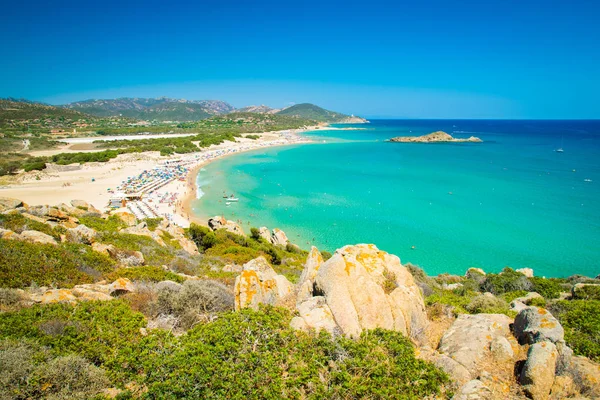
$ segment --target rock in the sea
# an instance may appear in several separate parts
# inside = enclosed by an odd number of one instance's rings
[[[96,240],[98,233],[94,230],[84,225],[78,225],[76,228],[68,229],[66,235],[67,241],[73,243],[80,243],[89,245],[93,244]]]
[[[24,203],[20,200],[12,198],[4,197],[0,197],[0,212],[5,212],[3,211],[12,210],[21,207],[23,207]]]
[[[323,263],[316,249],[312,250],[301,278],[301,300],[310,300],[311,296],[323,296],[341,333],[357,338],[364,329],[382,328],[399,331],[418,340],[421,339],[428,324],[421,292],[408,269],[402,266],[398,257],[379,250],[373,245],[360,244],[353,246],[346,246],[336,251],[332,257]]]
[[[517,314],[514,323],[514,334],[520,344],[532,344],[544,341],[549,341],[553,343],[564,342],[564,330],[556,318],[544,308],[532,307],[528,307]]]
[[[469,381],[464,384],[452,398],[452,400],[493,400],[492,392],[484,383],[479,380],[475,379]]]
[[[233,221],[226,220],[223,216],[216,216],[209,219],[208,222],[209,228],[215,231],[219,229],[224,229],[230,232],[240,235],[244,235],[242,228],[238,224]]]
[[[529,278],[530,278],[534,277],[534,273],[533,269],[529,268],[522,268],[514,270],[524,275]]]
[[[510,326],[512,319],[505,315],[501,314],[461,314],[444,334],[440,342],[439,349],[440,352],[447,355],[465,367],[473,377],[478,375],[479,369],[479,364],[484,360],[489,359],[492,354],[491,348],[494,342],[495,354],[502,353],[510,354],[509,349],[498,350],[499,346],[505,347],[500,337],[508,341],[512,338],[510,330]],[[498,358],[506,360],[505,354]]]
[[[236,278],[234,287],[235,299],[235,309],[239,310],[247,307],[255,309],[258,309],[259,304],[275,304],[292,293],[293,286],[283,275],[278,275],[268,263],[264,257],[259,257],[244,264],[241,274]]]
[[[529,349],[527,359],[519,377],[519,382],[523,385],[526,392],[532,399],[537,400],[548,399],[550,391],[554,382],[555,375],[556,363],[558,356],[558,352],[555,345],[549,341],[543,341],[533,344]]]
[[[462,138],[454,138],[449,134],[445,132],[441,131],[437,131],[426,135],[420,136],[415,136],[395,137],[389,140],[391,142],[414,143],[433,143],[456,142],[482,142],[481,139],[473,136],[464,139]]]

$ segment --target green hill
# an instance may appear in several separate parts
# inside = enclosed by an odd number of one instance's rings
[[[0,126],[8,124],[13,121],[44,119],[87,120],[94,119],[94,117],[75,110],[62,108],[40,103],[33,102],[25,100],[8,98],[10,99],[0,99]]]
[[[351,119],[352,117],[344,114],[331,111],[322,108],[313,104],[307,103],[302,103],[289,107],[277,112],[277,115],[286,115],[324,122],[342,122]]]
[[[89,100],[78,102],[70,103],[63,106],[65,108],[80,111],[101,117],[118,116],[146,120],[169,121],[196,121],[227,113],[235,110],[232,106],[225,102],[216,100],[204,100],[198,101],[178,99],[162,98],[126,98],[95,100]]]

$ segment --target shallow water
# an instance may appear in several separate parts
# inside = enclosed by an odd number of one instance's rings
[[[505,121],[379,120],[367,125],[355,125],[367,130],[316,131],[308,134],[318,143],[281,148],[265,149],[222,159],[207,165],[198,175],[199,193],[205,193],[191,205],[197,216],[206,217],[221,214],[230,219],[242,221],[246,231],[251,226],[279,227],[287,233],[290,240],[305,248],[314,244],[320,249],[332,251],[346,244],[373,242],[381,249],[398,255],[402,261],[416,263],[431,274],[445,272],[461,274],[470,266],[480,267],[488,271],[499,271],[505,266],[534,268],[536,275],[565,276],[577,273],[595,276],[600,273],[600,121]],[[383,142],[394,136],[424,134],[441,129],[458,137],[478,136],[486,142],[480,144],[405,144]],[[234,193],[241,201],[227,206],[222,195]],[[553,151],[562,145],[564,154]]]

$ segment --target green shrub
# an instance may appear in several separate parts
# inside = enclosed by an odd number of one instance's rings
[[[500,295],[500,297],[509,303],[513,301],[513,300],[517,298],[526,296],[528,292],[524,290],[516,290],[518,291],[513,291],[504,293]]]
[[[113,269],[115,262],[108,257],[92,250],[89,246],[73,244],[62,244],[58,245],[44,244],[38,244],[0,239],[0,286],[12,288],[19,288],[28,287],[34,282],[40,285],[56,285],[62,287],[70,287],[77,284],[93,282],[97,278]]]
[[[520,291],[531,291],[532,283],[528,280],[526,276],[507,267],[499,274],[487,274],[485,280],[481,285],[481,290],[485,292],[490,292],[496,295],[499,295],[507,292]]]
[[[259,231],[259,229],[252,227],[250,230],[251,234],[251,238],[255,240],[260,240],[261,238]]]
[[[596,300],[573,300],[571,301],[558,301],[550,306],[551,313],[559,320],[565,331],[565,339],[567,343],[573,350],[576,354],[585,356],[597,362],[600,362],[600,301]]]
[[[473,298],[465,307],[466,310],[473,314],[482,313],[505,314],[511,314],[507,303],[502,299],[489,294],[482,294]]]
[[[535,297],[531,299],[530,299],[527,304],[529,306],[534,306],[544,308],[546,307],[546,300],[543,298]]]
[[[21,294],[16,290],[14,289],[0,288],[0,306],[6,306],[10,307],[18,303],[22,300]]]
[[[115,233],[120,229],[128,226],[117,216],[113,215],[105,219],[95,216],[86,216],[88,215],[79,217],[80,223],[90,228],[100,232],[110,232]]]
[[[600,300],[600,285],[590,284],[584,284],[580,286],[575,286],[572,293],[574,299],[587,300]]]
[[[132,280],[141,281],[158,282],[168,280],[180,283],[184,283],[185,279],[178,275],[157,266],[138,266],[140,267],[124,268],[119,268],[105,276],[108,281],[113,281],[119,278],[126,278]]]
[[[160,224],[162,221],[163,223],[163,218],[147,218],[143,220],[147,225],[148,229],[152,231],[156,230]]]
[[[143,253],[147,265],[167,265],[176,257],[176,249],[168,247],[163,247],[150,237],[138,235],[121,233],[109,233],[107,232],[100,236],[100,242],[107,244],[111,244],[120,249],[132,251],[139,251]]]
[[[426,298],[426,303],[429,307],[435,304],[441,304],[453,307],[456,314],[464,314],[469,313],[467,307],[471,301],[478,293],[474,292],[458,293],[454,291],[444,290],[437,290],[431,295]]]
[[[56,239],[60,239],[60,235],[58,231],[54,229],[48,224],[33,220],[25,217],[18,213],[12,213],[8,214],[0,214],[0,227],[13,231],[17,233],[21,233],[26,230],[34,230],[52,236]]]
[[[540,277],[533,277],[529,279],[532,284],[531,290],[538,293],[547,299],[551,299],[558,298],[562,290],[562,285],[561,287],[562,280],[552,278],[548,279]]]
[[[189,280],[184,282],[180,290],[177,291],[167,288],[160,290],[158,294],[158,312],[161,314],[173,314],[178,320],[177,327],[185,330],[189,329],[198,323],[211,317],[220,312],[233,310],[234,306],[234,297],[232,291],[225,286],[217,282],[209,280]]]
[[[325,261],[329,260],[332,256],[332,254],[330,252],[322,250],[321,252],[321,256],[322,256],[324,261]]]
[[[431,365],[415,358],[411,342],[400,333],[380,330],[364,332],[357,341],[340,337],[333,339],[325,333],[315,336],[293,331],[288,327],[290,315],[286,310],[267,308],[259,312],[248,310],[223,315],[212,323],[198,325],[181,339],[180,344],[169,357],[154,361],[147,366],[147,398],[236,398],[259,399],[292,398],[389,398],[420,399],[439,392],[440,386],[448,382],[446,375]]]

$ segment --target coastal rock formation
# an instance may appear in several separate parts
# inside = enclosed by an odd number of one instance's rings
[[[492,400],[493,398],[492,392],[482,381],[475,379],[466,382],[452,398],[452,400]]]
[[[527,307],[518,314],[514,322],[514,333],[520,344],[532,344],[544,341],[548,341],[555,343],[564,342],[564,329],[552,314],[543,308],[533,307]]]
[[[208,222],[209,228],[215,231],[219,229],[224,229],[230,232],[240,235],[245,235],[242,229],[238,224],[233,221],[227,220],[221,216],[216,216],[209,219]]]
[[[543,399],[547,399],[554,382],[556,365],[558,354],[556,346],[552,343],[548,341],[543,341],[534,344],[529,348],[527,360],[522,370],[519,380],[528,395],[534,400]]]
[[[260,227],[259,230],[259,236],[261,237],[270,243],[276,245],[281,245],[286,246],[289,241],[286,234],[281,230],[277,228],[273,229],[273,231],[269,231],[268,227]]]
[[[119,219],[130,227],[135,226],[137,222],[137,220],[135,216],[125,208],[121,208],[112,212],[111,215],[116,215]]]
[[[39,292],[21,291],[22,300],[40,304],[63,303],[69,303],[73,304],[78,302],[87,301],[106,301],[111,300],[116,296],[126,293],[133,292],[136,290],[132,282],[125,278],[120,278],[110,284],[101,283],[77,285],[70,289],[43,289]]]
[[[112,245],[108,245],[105,249],[109,256],[118,262],[122,265],[131,267],[144,265],[145,261],[143,254],[141,252],[137,251],[118,249]]]
[[[238,310],[248,307],[254,309],[258,309],[259,304],[267,304],[274,305],[280,300],[291,294],[293,290],[293,285],[282,275],[278,275],[269,264],[264,257],[258,257],[243,265],[243,269],[240,275],[236,278],[234,287],[235,301],[235,309]]]
[[[0,197],[0,212],[4,212],[6,211],[15,209],[24,206],[24,203],[20,200],[12,198],[4,197]]]
[[[514,271],[521,273],[526,276],[526,277],[531,278],[534,276],[534,272],[533,269],[529,268],[519,268],[521,269],[517,269]]]
[[[443,336],[440,342],[438,350],[460,364],[470,373],[472,377],[476,377],[479,371],[481,363],[485,360],[490,360],[494,355],[497,362],[511,361],[512,345],[518,346],[511,334],[510,327],[512,319],[502,314],[461,314]]]
[[[26,230],[19,234],[15,234],[9,237],[11,239],[25,241],[30,243],[45,244],[52,244],[54,245],[58,243],[53,237],[44,233],[32,230]]]
[[[415,136],[395,137],[389,140],[390,142],[413,143],[437,143],[460,142],[467,142],[478,143],[483,141],[479,138],[472,136],[468,138],[454,138],[449,134],[440,130],[435,132],[421,136]]]
[[[312,250],[302,275],[300,286],[300,304],[297,308],[301,309],[306,301],[310,301],[322,308],[317,312],[324,315],[330,312],[340,332],[351,337],[358,337],[364,329],[382,328],[399,331],[406,335],[419,340],[427,326],[427,318],[421,292],[408,269],[402,266],[398,257],[379,250],[373,245],[359,244],[338,249],[328,261],[323,263],[316,250]],[[307,328],[317,329],[317,326],[309,324],[313,316],[307,319],[302,316]],[[325,302],[313,299],[322,296]],[[303,325],[297,322],[296,326]]]
[[[98,233],[94,230],[84,225],[79,225],[75,228],[67,229],[66,238],[67,241],[73,243],[80,243],[89,245],[93,244],[96,240]]]
[[[600,284],[586,283],[576,283],[571,289],[571,295],[573,299],[593,299],[600,300]]]
[[[577,382],[580,387],[581,391],[586,393],[591,398],[600,398],[600,365],[591,361],[585,357],[577,356],[578,357],[573,357],[571,365],[573,375],[577,378]]]
[[[307,258],[303,271],[300,277],[298,285],[297,300],[298,305],[312,297],[313,293],[316,275],[320,267],[324,261],[322,255],[316,247],[312,246]]]
[[[520,312],[529,306],[529,305],[533,299],[542,299],[543,301],[543,296],[535,292],[528,292],[525,296],[519,297],[515,299],[510,303],[510,307],[512,311]]]

